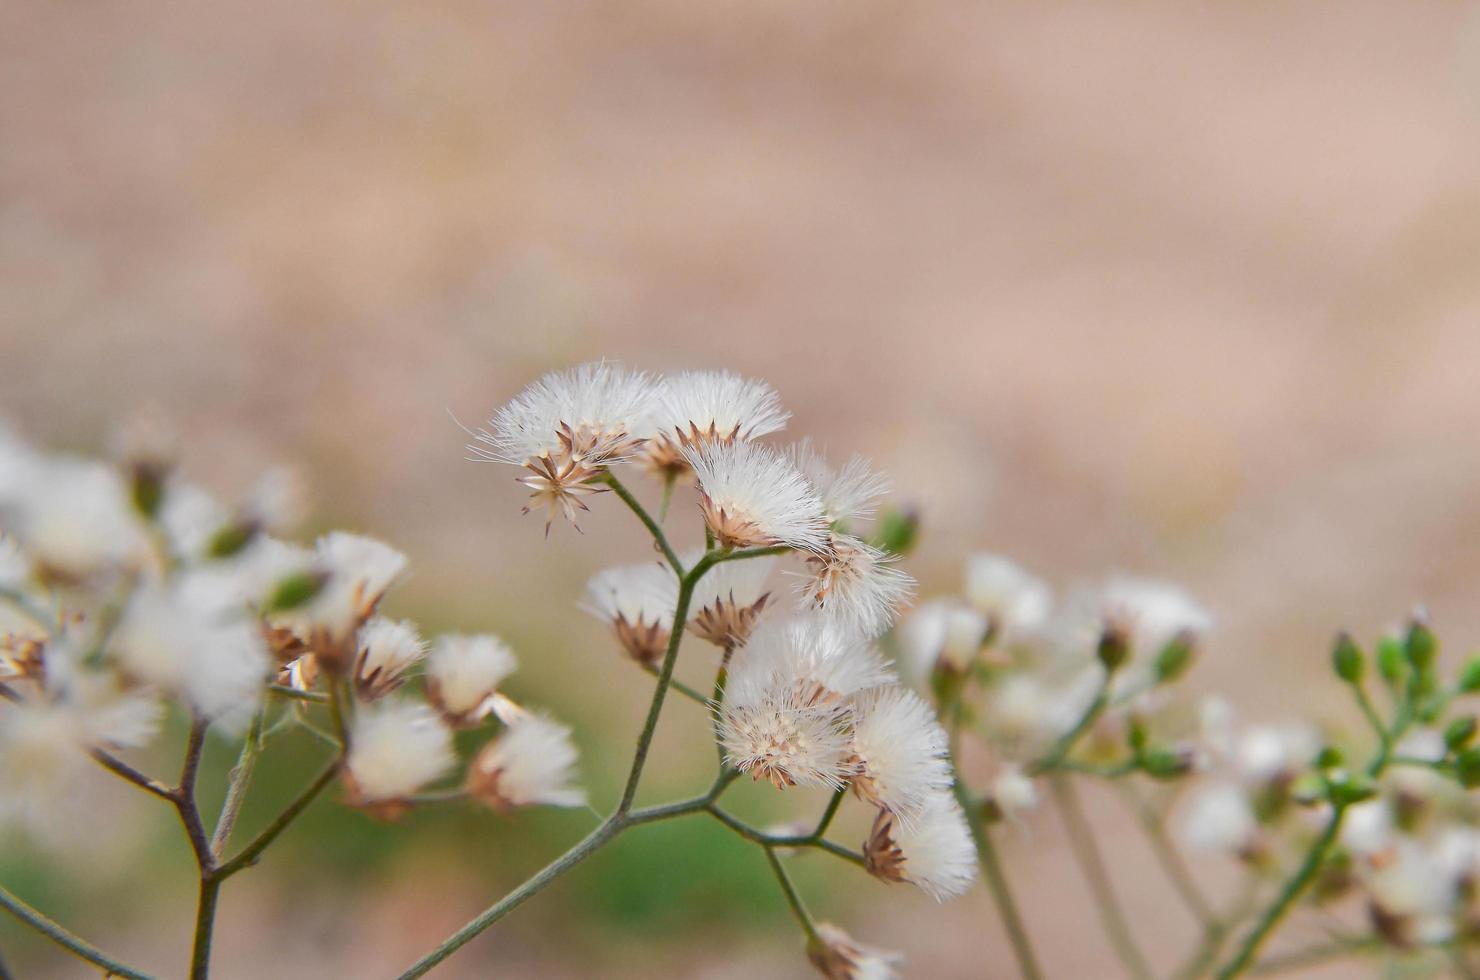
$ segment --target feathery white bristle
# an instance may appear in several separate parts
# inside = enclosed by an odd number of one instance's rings
[[[929,704],[911,690],[888,686],[869,689],[853,696],[853,750],[861,768],[855,780],[862,794],[909,824],[914,821],[930,798],[949,789],[953,778],[947,756],[948,740]]]
[[[730,767],[770,781],[779,788],[789,785],[840,787],[852,770],[849,760],[848,710],[841,702],[813,700],[790,685],[744,692],[733,698],[728,690],[720,715],[720,737]]]
[[[569,728],[539,714],[527,714],[512,723],[506,731],[481,751],[472,763],[470,779],[495,779],[496,793],[504,805],[521,806],[542,804],[565,807],[585,806],[587,797],[584,791],[574,784],[578,753]]]
[[[404,799],[451,770],[456,760],[450,732],[435,712],[425,705],[405,700],[388,700],[365,708],[356,715],[350,735],[350,749],[345,763],[361,801],[371,803]]]
[[[474,458],[524,465],[527,460],[559,451],[561,427],[641,440],[651,435],[659,388],[654,378],[646,373],[629,371],[605,361],[584,364],[569,370],[549,373],[524,389],[494,415],[488,429],[480,429],[474,434],[475,442],[467,448]]]
[[[358,636],[359,648],[355,665],[355,677],[357,688],[363,696],[379,697],[396,687],[407,672],[425,656],[427,648],[414,623],[408,620],[397,621],[377,616],[368,620],[361,628]]]
[[[828,524],[823,506],[812,485],[790,460],[763,444],[748,442],[709,445],[686,450],[685,454],[695,472],[699,489],[705,501],[705,516],[713,532],[724,542],[730,531],[737,532],[729,543],[736,546],[783,545],[813,553],[825,549],[828,539]]]
[[[656,562],[646,562],[641,564],[612,567],[599,572],[588,581],[585,601],[581,607],[597,618],[613,623],[620,618],[633,625],[671,625],[677,604],[678,586],[676,577],[667,565]]]
[[[790,448],[789,457],[811,483],[822,502],[828,523],[849,527],[872,516],[878,499],[889,492],[890,487],[888,479],[872,470],[869,461],[860,455],[852,455],[841,468],[835,469],[813,448],[809,439],[803,439]]]
[[[770,690],[790,688],[817,696],[843,697],[864,689],[897,682],[897,678],[883,657],[866,637],[814,613],[806,613],[787,619],[766,620],[754,631],[744,649],[736,655],[727,684],[728,696],[737,704],[753,702]]]
[[[447,634],[437,637],[427,658],[426,673],[429,690],[434,688],[440,707],[450,715],[481,721],[480,710],[496,691],[498,687],[517,667],[517,660],[511,649],[499,638],[488,634],[472,635]]]
[[[658,409],[655,418],[658,433],[667,437],[682,437],[692,432],[707,433],[712,431],[720,438],[752,439],[783,429],[791,414],[783,408],[777,392],[765,381],[745,378],[731,371],[686,371],[662,378]]]
[[[913,822],[895,824],[889,835],[902,854],[904,878],[938,902],[962,895],[971,887],[977,873],[977,853],[965,815],[956,800],[946,791],[928,797]]]
[[[882,551],[850,535],[834,533],[827,552],[807,557],[811,572],[802,582],[799,592],[803,599],[827,616],[834,618],[861,633],[871,636],[879,635],[891,626],[901,605],[913,594],[915,582],[911,576],[894,566],[894,559]]]

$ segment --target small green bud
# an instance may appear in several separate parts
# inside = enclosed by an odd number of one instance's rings
[[[215,559],[228,558],[241,552],[257,533],[258,528],[253,522],[243,521],[232,521],[217,530],[208,541],[206,552],[208,557]]]
[[[913,508],[897,508],[886,511],[877,524],[873,544],[890,555],[906,556],[912,551],[917,543],[920,529],[920,519],[919,512]]]
[[[1181,677],[1192,664],[1195,651],[1192,635],[1186,632],[1177,634],[1160,652],[1155,663],[1156,676],[1158,683],[1170,683]]]
[[[1351,684],[1360,683],[1364,674],[1365,660],[1361,650],[1346,632],[1338,634],[1332,653],[1333,671],[1344,681]]]
[[[1459,674],[1458,682],[1460,691],[1464,693],[1473,693],[1480,690],[1480,657],[1471,657],[1463,666]]]
[[[1142,770],[1153,779],[1166,780],[1174,779],[1191,772],[1192,762],[1190,755],[1172,749],[1162,748],[1154,748],[1141,753],[1140,762]]]
[[[131,500],[138,513],[151,521],[157,516],[165,498],[168,466],[140,462],[131,467],[131,484],[130,488]]]
[[[1120,668],[1129,659],[1130,653],[1129,639],[1124,630],[1116,624],[1107,624],[1102,633],[1097,646],[1097,654],[1098,658],[1107,671],[1112,673]]]
[[[1411,622],[1404,643],[1405,654],[1409,663],[1421,674],[1431,671],[1437,659],[1438,647],[1437,639],[1422,615],[1416,615]]]
[[[1329,770],[1338,768],[1343,765],[1345,760],[1343,752],[1337,747],[1328,745],[1319,752],[1314,761],[1315,767],[1321,770]]]
[[[312,572],[306,571],[293,574],[279,581],[267,601],[263,611],[268,614],[285,611],[300,607],[312,599],[318,593],[325,583],[325,576]]]
[[[1454,719],[1447,727],[1444,734],[1444,741],[1451,751],[1461,750],[1473,740],[1477,730],[1477,719],[1473,716],[1466,716]]]
[[[1465,788],[1472,789],[1480,785],[1480,748],[1468,748],[1459,755],[1455,762],[1455,770],[1457,778]]]
[[[1339,806],[1351,805],[1373,798],[1377,793],[1377,786],[1371,779],[1362,775],[1329,778],[1327,792],[1332,803]]]
[[[1132,751],[1138,755],[1144,751],[1148,743],[1148,733],[1142,719],[1137,715],[1133,715],[1128,719],[1127,736],[1127,742]]]
[[[1377,650],[1377,661],[1379,673],[1389,685],[1396,686],[1402,679],[1406,672],[1407,662],[1403,644],[1395,637],[1388,636],[1380,640]]]

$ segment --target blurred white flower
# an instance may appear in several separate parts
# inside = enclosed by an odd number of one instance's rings
[[[1259,829],[1257,820],[1246,794],[1240,786],[1230,783],[1214,783],[1198,789],[1188,801],[1180,823],[1180,838],[1190,849],[1240,855],[1249,850],[1256,841]]]
[[[455,727],[469,727],[479,723],[493,710],[492,699],[498,687],[517,668],[517,661],[511,649],[497,637],[490,635],[454,635],[441,635],[434,641],[426,666],[426,691],[429,702]]]
[[[982,553],[967,559],[965,574],[965,596],[974,607],[990,621],[995,643],[1002,645],[1011,645],[1037,634],[1046,626],[1052,607],[1052,593],[1046,584],[1003,556]]]
[[[898,633],[903,654],[902,668],[907,671],[913,683],[924,686],[938,663],[943,662],[954,670],[963,671],[975,660],[988,636],[990,623],[981,612],[956,600],[946,599],[923,603],[903,620]]]
[[[480,751],[469,768],[468,789],[473,796],[497,810],[540,804],[567,807],[583,806],[586,802],[586,793],[574,784],[577,754],[569,728],[539,714],[529,714],[511,724],[505,732]]]
[[[353,804],[376,809],[377,804],[399,804],[452,769],[456,760],[450,732],[434,711],[424,705],[407,700],[387,700],[363,708],[355,717],[350,733],[349,751],[345,763],[345,780],[349,799]],[[394,815],[396,808],[392,806],[379,811],[387,815]]]
[[[894,980],[901,975],[896,968],[903,959],[898,954],[858,944],[855,940],[839,927],[823,922],[816,925],[816,939],[809,942],[808,955],[813,966],[828,980]]]
[[[408,620],[396,621],[379,616],[370,618],[361,628],[358,635],[358,649],[353,672],[356,693],[364,700],[377,700],[399,687],[404,682],[406,673],[421,660],[427,651],[427,645],[421,638],[415,624]]]

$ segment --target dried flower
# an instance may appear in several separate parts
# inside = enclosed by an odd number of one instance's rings
[[[493,710],[493,698],[498,687],[517,667],[517,660],[508,646],[495,636],[484,635],[442,635],[435,640],[426,666],[426,691],[428,700],[451,726],[462,728],[477,725]]]
[[[789,455],[800,472],[809,480],[822,503],[828,524],[845,529],[853,527],[858,521],[872,516],[877,499],[889,491],[889,482],[881,475],[873,472],[868,461],[855,454],[839,469],[834,469],[812,447],[809,440],[804,439],[791,448]]]
[[[852,748],[859,769],[852,782],[858,796],[898,816],[906,824],[914,822],[930,799],[947,790],[953,781],[947,755],[947,738],[929,705],[914,692],[898,687],[879,687],[858,693],[851,698],[854,714]]]
[[[694,611],[687,628],[698,637],[727,651],[732,651],[746,644],[770,598],[767,582],[775,563],[774,558],[768,556],[718,564],[710,568],[697,583],[691,598],[691,607]],[[686,556],[685,567],[691,567],[700,555],[694,553]]]
[[[425,656],[428,648],[413,623],[407,620],[396,621],[381,617],[373,617],[361,627],[358,636],[359,647],[353,674],[356,692],[363,700],[377,700],[399,687],[404,682],[405,674]]]
[[[817,923],[816,937],[808,942],[808,960],[827,980],[895,980],[899,975],[896,967],[903,959],[897,954],[860,945],[842,929],[829,923]]]
[[[969,889],[976,876],[977,856],[966,818],[959,805],[947,792],[930,798],[921,808],[917,818],[908,824],[901,824],[895,814],[885,810],[879,811],[863,849],[867,870],[884,881],[912,883],[938,902],[958,896]]]
[[[806,559],[812,574],[804,580],[800,592],[805,601],[862,633],[876,636],[892,625],[898,608],[913,592],[914,579],[893,565],[893,557],[851,535],[833,533],[825,551],[808,555]]]
[[[599,573],[588,582],[585,609],[597,618],[609,623],[624,651],[639,663],[653,664],[662,659],[668,645],[677,603],[678,587],[675,577],[667,566],[651,562],[643,564],[610,568]]]
[[[750,442],[717,443],[685,451],[696,475],[704,518],[717,541],[724,547],[739,548],[783,545],[803,551],[821,552],[826,549],[829,535],[828,524],[821,501],[811,484],[790,460],[766,446]]]
[[[766,779],[779,790],[794,785],[840,787],[853,770],[849,759],[848,708],[840,702],[813,699],[798,691],[793,684],[755,690],[743,689],[738,697],[728,689],[720,715],[720,737],[728,765],[757,779]]]
[[[350,746],[343,776],[349,801],[384,818],[393,818],[403,812],[411,796],[452,769],[456,760],[450,732],[435,712],[424,705],[404,700],[387,700],[365,708],[356,717],[350,733]]]
[[[866,688],[895,683],[897,679],[883,657],[867,638],[816,614],[805,614],[782,620],[772,620],[762,624],[732,666],[727,689],[737,702],[751,701],[769,691],[787,689],[796,691],[802,702],[833,702]]]
[[[782,406],[778,395],[767,382],[742,377],[730,371],[687,371],[663,379],[655,421],[656,436],[646,447],[646,463],[659,473],[674,477],[688,474],[692,471],[685,451],[706,445],[749,440],[783,429],[790,415]]]
[[[573,784],[578,753],[572,741],[570,729],[538,714],[528,714],[511,724],[507,731],[481,750],[469,768],[467,789],[471,795],[498,811],[539,804],[567,807],[583,806],[587,802],[585,792]]]

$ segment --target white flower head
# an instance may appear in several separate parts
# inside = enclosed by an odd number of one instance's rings
[[[830,617],[838,619],[857,631],[870,635],[879,635],[892,625],[900,605],[914,593],[913,577],[895,567],[893,557],[857,538],[836,532],[830,536],[829,546],[824,552],[808,554],[806,560],[810,570],[799,590],[803,600]]]
[[[816,925],[816,938],[808,943],[808,957],[813,966],[828,980],[896,980],[900,975],[897,968],[902,960],[900,954],[861,945],[839,927],[825,922]]]
[[[916,607],[902,622],[898,634],[901,644],[903,667],[914,683],[923,685],[941,662],[957,671],[963,671],[973,663],[981,652],[992,627],[986,616],[975,608],[954,600],[934,600]]]
[[[230,511],[210,493],[196,484],[184,481],[174,481],[164,498],[158,516],[158,520],[173,553],[191,561],[197,561],[205,557],[215,537],[233,519]]]
[[[1379,797],[1359,803],[1348,808],[1340,833],[1340,840],[1343,846],[1359,857],[1371,857],[1387,851],[1394,841],[1393,812],[1387,800]]]
[[[1154,657],[1175,639],[1182,638],[1195,643],[1211,629],[1212,619],[1208,612],[1181,587],[1168,583],[1125,577],[1110,579],[1099,591],[1098,602],[1102,621],[1107,627],[1121,630],[1133,650],[1145,657]]]
[[[1189,849],[1241,855],[1248,853],[1255,845],[1259,831],[1258,821],[1246,793],[1239,785],[1231,783],[1216,783],[1200,789],[1189,800],[1180,824],[1181,838]]]
[[[870,689],[853,696],[853,752],[859,769],[852,781],[859,796],[899,817],[902,823],[912,824],[930,799],[948,790],[953,779],[947,754],[948,740],[929,704],[909,689],[888,686]]]
[[[872,516],[878,499],[890,491],[888,479],[873,471],[868,460],[858,455],[851,456],[841,468],[835,469],[812,447],[810,440],[804,439],[792,446],[789,452],[793,462],[812,484],[823,503],[825,515],[829,523],[846,528]]]
[[[771,620],[761,624],[732,665],[726,689],[737,703],[753,701],[771,690],[794,689],[804,701],[834,701],[865,689],[898,682],[896,677],[870,639],[816,614],[804,614],[785,620]]]
[[[721,563],[710,567],[696,585],[691,600],[692,615],[688,627],[697,637],[724,649],[733,650],[746,644],[770,598],[768,581],[776,560],[771,555]],[[685,567],[692,567],[701,554],[696,552],[685,556]]]
[[[496,810],[503,811],[516,807],[542,804],[565,807],[584,806],[587,794],[574,784],[577,754],[569,728],[539,714],[527,714],[511,724],[505,732],[480,751],[469,768],[468,789],[471,794]]]
[[[206,718],[219,718],[230,713],[244,714],[257,706],[272,667],[260,630],[242,607],[234,604],[230,583],[216,577],[187,573],[172,584],[140,588],[134,595],[113,635],[110,649],[126,673],[139,680],[185,697]]]
[[[349,799],[354,805],[366,807],[387,816],[395,816],[407,799],[423,787],[447,774],[456,762],[450,731],[434,711],[424,705],[410,701],[390,699],[364,708],[356,715],[350,734],[350,747],[345,763],[345,780]]]
[[[791,461],[767,446],[752,442],[719,443],[687,450],[686,455],[696,474],[704,519],[721,545],[736,548],[783,545],[803,551],[825,552],[829,535],[828,524],[821,501],[810,482]]]
[[[531,490],[531,501],[524,512],[541,506],[546,512],[546,531],[558,513],[574,523],[577,511],[588,509],[581,498],[605,489],[595,483],[607,467],[636,455],[651,433],[659,389],[654,379],[645,373],[631,372],[608,362],[592,362],[567,371],[550,373],[529,386],[495,414],[488,429],[478,429],[468,450],[473,458],[516,464],[527,471],[519,481]]]
[[[1294,724],[1282,726],[1261,726],[1248,728],[1237,740],[1234,759],[1236,771],[1247,781],[1253,783],[1264,783],[1290,779],[1310,763],[1320,748],[1320,740],[1316,732],[1303,725]]]
[[[1432,944],[1447,941],[1454,932],[1453,907],[1458,896],[1457,881],[1445,873],[1440,860],[1417,841],[1402,839],[1384,860],[1364,866],[1363,882],[1371,902],[1374,924],[1380,934],[1395,944],[1405,948],[1419,943]]]
[[[790,417],[773,388],[764,381],[745,378],[730,371],[686,371],[663,379],[655,419],[656,438],[647,446],[647,462],[661,473],[680,475],[688,473],[691,467],[683,451],[700,445],[750,440],[782,429]]]
[[[319,591],[304,605],[273,617],[274,622],[291,628],[311,647],[320,661],[331,670],[346,670],[355,652],[352,641],[357,628],[375,613],[386,592],[404,573],[408,561],[403,553],[380,541],[366,536],[336,531],[321,537],[316,543],[314,560],[317,572],[325,578]]]
[[[849,713],[843,702],[811,700],[790,684],[758,690],[728,691],[720,713],[720,740],[731,768],[750,773],[755,780],[766,779],[779,790],[794,785],[840,788],[852,771],[847,723]]]
[[[1037,808],[1039,798],[1036,783],[1018,766],[1005,766],[992,783],[990,797],[1002,815],[1010,819],[1027,813]]]
[[[108,464],[69,456],[31,457],[10,476],[15,494],[0,504],[1,515],[36,563],[48,576],[68,581],[81,579],[107,568],[140,568],[150,561],[150,545],[142,523],[132,505],[127,487],[119,473]]]
[[[996,643],[1010,644],[1032,636],[1042,630],[1048,621],[1052,605],[1052,593],[1046,584],[1005,557],[991,554],[977,554],[967,560],[965,575],[965,595],[972,605],[989,619]]]
[[[470,727],[483,721],[493,709],[492,700],[499,685],[518,667],[515,655],[503,641],[492,635],[452,635],[440,635],[434,642],[426,665],[426,693],[429,701],[453,727]]]
[[[867,870],[881,880],[912,883],[938,902],[957,897],[969,889],[976,876],[977,853],[965,815],[958,803],[946,791],[933,796],[922,806],[916,820],[903,825],[894,814],[884,810],[879,811],[863,850]]]
[[[377,616],[368,620],[361,628],[358,635],[358,648],[353,675],[356,692],[363,700],[377,700],[399,687],[404,682],[406,673],[426,655],[427,647],[414,624],[408,620],[399,621]]]
[[[677,605],[678,583],[671,569],[663,564],[648,562],[640,564],[610,568],[595,575],[588,583],[584,609],[611,626],[624,651],[640,663],[654,664],[662,659],[668,645]]]

